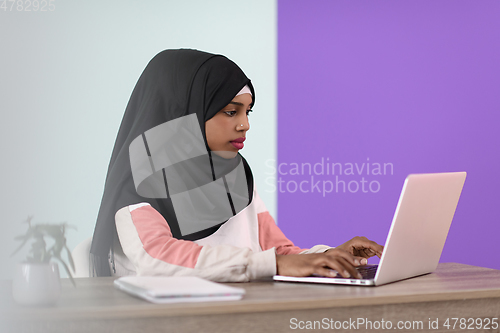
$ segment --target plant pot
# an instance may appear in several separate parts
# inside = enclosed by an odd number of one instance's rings
[[[61,291],[60,276],[58,267],[58,263],[20,263],[16,265],[13,277],[12,291],[14,300],[18,303],[24,305],[53,305],[59,298]]]

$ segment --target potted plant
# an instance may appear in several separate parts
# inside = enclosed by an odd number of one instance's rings
[[[65,223],[59,224],[47,224],[31,225],[32,215],[25,220],[28,225],[28,229],[25,234],[14,238],[22,242],[12,255],[16,254],[24,245],[31,241],[31,248],[25,262],[19,263],[15,269],[12,288],[14,300],[20,304],[29,305],[47,305],[54,304],[60,296],[61,288],[59,270],[56,262],[51,262],[51,259],[57,259],[64,267],[73,285],[76,286],[68,266],[61,256],[62,250],[66,251],[69,264],[74,272],[74,263],[69,249],[66,244],[65,230],[69,226]],[[47,248],[47,238],[51,238],[51,246]]]

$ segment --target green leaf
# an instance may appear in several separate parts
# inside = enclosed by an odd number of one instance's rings
[[[70,228],[77,229],[74,227],[69,225],[65,222],[60,224],[44,224],[32,225],[31,222],[33,216],[28,216],[28,218],[23,222],[28,223],[28,229],[25,234],[16,237],[14,239],[22,242],[17,249],[13,252],[11,256],[17,253],[29,240],[33,240],[29,253],[32,255],[27,258],[29,262],[48,262],[52,257],[57,258],[62,261],[61,256],[61,252],[66,249],[68,256],[68,260],[74,271],[74,263],[69,249],[66,244],[65,232],[66,228]],[[50,237],[55,241],[47,251],[47,245],[45,237]],[[62,263],[67,267],[66,263]]]
[[[24,221],[22,222],[27,223],[28,223],[29,227],[31,227],[31,220],[33,219],[33,215],[31,215]]]
[[[11,257],[17,253],[27,242],[29,239],[30,238],[26,238],[21,244],[11,255]]]
[[[58,239],[64,238],[64,235],[59,225],[38,225],[38,229],[42,232],[53,237],[53,238],[57,240]]]
[[[76,287],[76,284],[68,267],[64,261],[63,261],[61,257],[57,256],[55,257],[61,262],[71,281],[74,287]]]
[[[75,271],[75,267],[71,252],[69,248],[68,249],[67,245],[64,245],[65,248],[67,252],[67,255],[69,263],[73,271]]]

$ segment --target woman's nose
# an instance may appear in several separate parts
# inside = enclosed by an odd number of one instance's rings
[[[245,115],[245,116],[241,118],[241,121],[239,121],[236,127],[236,130],[239,131],[248,131],[250,128],[249,119],[248,121],[248,116]]]

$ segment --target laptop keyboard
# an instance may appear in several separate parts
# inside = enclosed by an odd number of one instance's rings
[[[370,266],[357,268],[358,272],[363,276],[363,279],[374,279],[378,266],[379,265],[374,265]]]

